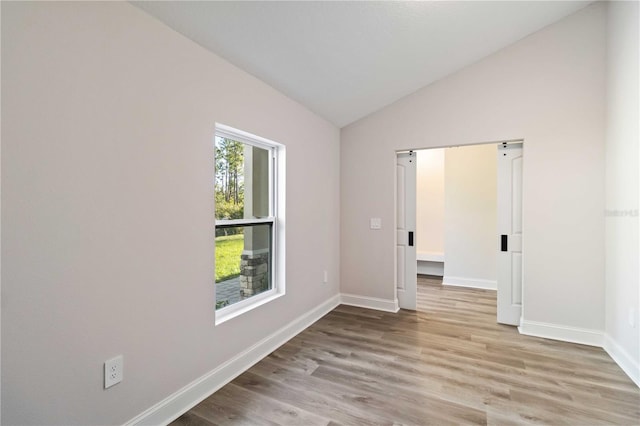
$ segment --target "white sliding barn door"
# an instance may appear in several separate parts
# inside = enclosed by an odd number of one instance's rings
[[[497,173],[498,178],[497,187],[498,204],[497,208],[498,224],[498,246],[497,321],[504,324],[519,325],[522,312],[522,267],[523,263],[522,244],[522,184],[523,154],[522,143],[505,144],[505,143],[498,146]]]
[[[417,156],[415,152],[397,153],[397,202],[396,207],[397,235],[396,239],[397,275],[396,282],[399,307],[403,309],[416,310],[417,306],[417,267],[415,238],[416,220],[416,168]]]

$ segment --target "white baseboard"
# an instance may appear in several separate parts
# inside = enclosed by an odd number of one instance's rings
[[[341,296],[341,303],[345,305],[353,306],[395,313],[399,311],[398,301],[396,300],[383,299],[342,293]]]
[[[444,262],[423,261],[419,260],[417,262],[417,273],[423,275],[444,276]]]
[[[640,387],[640,364],[638,359],[634,360],[629,353],[607,334],[605,334],[604,337],[603,348],[637,386]]]
[[[443,285],[448,286],[454,286],[474,288],[492,290],[497,290],[497,281],[493,280],[460,277],[444,276],[443,279]]]
[[[315,322],[340,304],[340,294],[335,296],[265,338],[228,361],[189,384],[139,415],[128,421],[125,425],[165,425],[171,422],[248,369],[262,359]]]
[[[521,334],[538,337],[593,346],[602,347],[603,341],[603,332],[601,331],[559,325],[525,320],[522,320],[518,329]]]

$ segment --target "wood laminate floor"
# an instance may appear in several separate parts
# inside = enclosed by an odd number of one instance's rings
[[[346,306],[340,306],[175,421],[173,425],[343,425],[513,424],[561,424],[584,425],[617,424],[640,425],[640,391],[602,349],[520,335],[515,328],[496,324],[496,299],[493,291],[442,286],[436,277],[418,276],[418,312],[403,311],[394,314]]]

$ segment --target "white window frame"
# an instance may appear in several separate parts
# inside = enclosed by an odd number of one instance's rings
[[[285,147],[281,144],[216,122],[215,129],[214,146],[216,137],[228,138],[245,144],[261,148],[269,151],[271,159],[269,167],[269,216],[265,218],[225,220],[215,220],[215,226],[241,226],[261,224],[272,224],[271,245],[271,288],[254,296],[219,309],[215,309],[215,325],[220,324],[254,309],[280,297],[285,294],[285,220],[285,189]]]

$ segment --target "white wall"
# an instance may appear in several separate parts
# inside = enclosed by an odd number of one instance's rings
[[[325,301],[339,292],[339,132],[335,127],[263,83],[208,52],[127,3],[109,2],[2,3],[2,424],[121,424]],[[214,327],[213,133],[217,121],[287,145],[287,296]],[[124,382],[103,391],[102,363],[117,354],[124,354]],[[321,284],[323,269],[329,271],[329,284]]]
[[[493,144],[445,149],[445,258],[443,283],[491,288],[496,288],[497,260],[497,147]]]
[[[416,191],[416,243],[417,252],[444,254],[444,222],[445,218],[444,201],[445,184],[444,179],[444,149],[417,150]]]
[[[0,252],[1,250],[1,244],[2,240],[1,235],[1,227],[2,207],[1,186],[2,167],[1,152],[2,138],[0,135]],[[2,325],[2,321],[1,308],[0,310],[0,377],[1,375],[2,355],[1,336]],[[1,294],[2,294],[1,287],[2,289],[2,267],[1,269],[2,262],[1,255],[0,258],[0,307],[3,306]],[[2,382],[0,378],[0,423],[1,425],[2,413],[2,394],[1,390],[2,386]],[[2,18],[2,7],[0,3],[0,23]],[[0,33],[0,46],[2,46],[2,41],[1,30]],[[1,65],[0,68],[0,80],[2,79],[1,72]],[[2,119],[0,114],[0,130],[1,128],[1,123]],[[2,109],[0,106],[0,111]]]
[[[524,176],[524,316],[527,320],[599,331],[604,330],[604,222],[603,217],[604,195],[605,5],[597,3],[455,74],[445,78],[341,130],[341,283],[343,292],[391,300],[395,297],[394,224],[395,150],[437,147],[524,138],[526,149]],[[369,217],[382,217],[383,229],[375,232],[368,229]],[[367,153],[366,161],[361,161],[363,151]]]
[[[609,2],[607,73],[607,90],[606,177],[606,208],[605,212],[606,246],[606,327],[607,339],[605,347],[640,386],[640,327],[638,313],[640,309],[639,278],[639,236],[638,217],[639,199],[639,123],[640,117],[639,104],[639,2]],[[635,328],[630,325],[630,319],[635,323]]]

